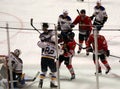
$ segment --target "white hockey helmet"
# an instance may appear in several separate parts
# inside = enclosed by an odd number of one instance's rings
[[[96,3],[98,7],[99,6],[101,5],[101,1],[97,1]]]
[[[68,14],[68,10],[65,10],[64,8],[63,13],[64,14]]]
[[[99,0],[95,3],[97,3],[101,4],[101,1]]]
[[[21,52],[19,49],[15,49],[14,52],[15,55],[18,56],[22,53]]]

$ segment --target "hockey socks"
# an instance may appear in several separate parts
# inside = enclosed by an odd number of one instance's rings
[[[71,80],[74,79],[75,79],[75,75],[74,70],[72,66],[73,65],[68,65],[66,66],[70,72],[71,76]]]
[[[42,88],[43,84],[43,79],[40,79],[38,87],[41,88]]]

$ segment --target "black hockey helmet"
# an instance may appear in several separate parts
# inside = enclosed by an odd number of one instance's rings
[[[73,32],[68,32],[67,35],[68,40],[69,39],[73,39],[75,35],[75,33]]]
[[[48,28],[49,27],[48,23],[42,23],[42,27],[44,27]]]
[[[79,12],[82,14],[86,14],[86,10],[84,9],[83,9]]]

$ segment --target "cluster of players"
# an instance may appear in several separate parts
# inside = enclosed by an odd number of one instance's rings
[[[75,53],[76,42],[74,38],[75,37],[75,33],[74,33],[72,28],[76,26],[75,25],[79,24],[79,47],[77,52],[78,54],[81,52],[83,43],[85,40],[86,48],[86,54],[88,57],[89,53],[89,52],[93,52],[93,58],[94,64],[96,64],[95,55],[94,34],[93,36],[94,30],[91,34],[93,26],[97,31],[98,49],[98,57],[104,65],[106,68],[106,75],[111,69],[111,68],[107,61],[106,56],[107,58],[110,54],[110,50],[109,52],[107,42],[104,36],[99,34],[99,32],[108,18],[107,14],[104,7],[103,6],[102,7],[100,2],[97,2],[97,5],[94,7],[95,11],[92,16],[87,16],[86,14],[86,10],[84,9],[80,10],[80,12],[73,22],[72,21],[70,16],[68,15],[68,11],[66,10],[63,11],[63,14],[60,15],[58,19],[57,31],[58,30],[62,32],[58,35],[58,44],[60,44],[60,46],[58,50],[56,50],[55,41],[55,37],[53,37],[55,34],[55,32],[51,30],[48,30],[48,26],[49,27],[47,23],[43,23],[43,33],[41,33],[40,38],[41,39],[38,43],[38,46],[42,48],[41,65],[41,72],[40,77],[39,86],[41,89],[43,85],[43,81],[45,77],[47,72],[47,68],[49,67],[51,71],[50,75],[51,77],[50,88],[57,87],[55,84],[56,77],[55,74],[57,70],[56,69],[56,62],[58,63],[58,68],[60,67],[62,62],[64,62],[64,63],[69,71],[70,71],[71,76],[71,80],[75,79],[75,73],[72,64],[72,59]],[[102,70],[100,65],[98,62],[98,73],[101,74],[102,72]],[[59,57],[57,58],[55,58],[56,56],[56,51],[60,52],[59,53]],[[55,61],[55,60],[56,59],[58,60]],[[93,24],[92,22],[93,19]],[[63,51],[60,51],[61,50]]]
[[[68,10],[64,10],[62,14],[59,16],[58,20],[57,31],[58,29],[61,33],[56,37],[55,35],[55,31],[53,30],[47,29],[49,28],[49,24],[48,23],[44,23],[42,24],[42,28],[43,32],[41,33],[39,37],[40,39],[37,44],[42,50],[41,55],[41,68],[40,79],[38,87],[42,88],[43,86],[43,80],[45,79],[49,66],[50,72],[51,70],[50,76],[51,80],[50,82],[50,86],[51,88],[55,88],[58,86],[55,84],[56,80],[56,75],[57,69],[56,65],[60,68],[62,62],[64,62],[64,63],[69,71],[70,71],[71,76],[71,80],[75,79],[75,73],[72,64],[72,59],[75,53],[75,48],[77,44],[74,38],[75,37],[75,33],[74,33],[72,28],[74,28],[78,23],[79,35],[79,47],[77,53],[80,54],[82,49],[83,42],[85,41],[86,49],[86,55],[88,56],[90,51],[91,52],[93,53],[93,58],[94,64],[96,64],[95,57],[95,53],[94,36],[94,32],[92,28],[95,28],[96,31],[97,29],[98,50],[98,57],[104,65],[106,68],[106,75],[112,69],[107,61],[106,56],[108,57],[110,54],[110,52],[108,48],[107,42],[104,36],[99,33],[105,22],[107,21],[108,17],[104,7],[101,4],[101,2],[97,2],[97,4],[94,8],[95,10],[92,16],[87,16],[86,14],[86,10],[84,9],[80,10],[80,12],[73,22],[72,22],[71,18],[68,14]],[[8,60],[8,66],[12,63],[13,74],[13,78],[14,80],[18,80],[20,81],[22,74],[23,64],[22,60],[19,57],[20,53],[21,53],[19,49],[17,49],[13,52],[11,52],[8,58],[11,59],[10,64]],[[98,62],[98,73],[102,73],[102,70],[100,65]],[[58,51],[59,56],[60,57],[56,58],[57,52]],[[14,84],[14,87],[17,87],[16,81]],[[56,39],[58,41],[57,48],[56,45]],[[93,24],[92,22],[93,20]]]

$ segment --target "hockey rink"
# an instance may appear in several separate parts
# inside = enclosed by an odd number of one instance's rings
[[[40,23],[44,22],[48,22],[49,23],[51,28],[54,28],[54,24],[56,24],[58,19],[58,15],[62,14],[63,9],[67,9],[69,12],[69,17],[70,15],[73,21],[78,14],[76,10],[77,9],[81,10],[82,9],[86,9],[87,15],[91,16],[94,10],[93,8],[96,4],[96,0],[86,0],[83,2],[75,0],[0,0],[0,27],[6,27],[6,23],[8,23],[9,27],[18,28],[20,29],[11,29],[9,30],[10,38],[10,50],[12,51],[17,48],[21,49],[22,53],[20,56],[23,60],[23,64],[24,70],[22,71],[26,74],[26,78],[33,78],[40,69],[40,67],[41,49],[37,46],[37,42],[39,41],[39,33],[33,30],[31,30],[32,28],[30,25],[30,19],[33,18],[35,26],[40,29],[41,28]],[[97,89],[96,86],[96,77],[94,73],[96,72],[95,66],[92,60],[92,53],[88,56],[85,55],[85,50],[82,50],[81,54],[77,54],[78,45],[77,47],[76,45],[76,52],[74,57],[73,58],[73,67],[76,75],[76,79],[71,81],[70,78],[71,76],[69,72],[65,66],[64,63],[61,65],[60,72],[60,89]],[[114,55],[120,57],[120,22],[119,24],[120,18],[120,11],[119,13],[120,5],[120,0],[100,0],[102,1],[102,5],[106,8],[106,11],[108,15],[108,20],[105,24],[104,28],[102,29],[110,29],[109,31],[107,30],[99,32],[106,37],[111,55]],[[102,75],[99,76],[99,89],[120,89],[120,58],[110,57],[107,58],[107,59],[111,67],[111,69],[110,73],[106,75],[105,72],[105,68],[101,63],[102,69]],[[0,28],[0,55],[6,55],[8,54],[7,43],[6,29]],[[22,89],[39,89],[38,87],[39,79],[39,75],[36,80],[32,82],[26,82],[26,85]],[[49,72],[47,74],[47,78],[44,80],[43,89],[50,89],[50,85]],[[75,34],[75,39],[77,43],[78,41],[78,31],[74,30]],[[0,85],[0,89],[4,89],[1,87]],[[74,29],[78,28],[76,26]],[[115,31],[118,30],[119,28],[119,31]]]

